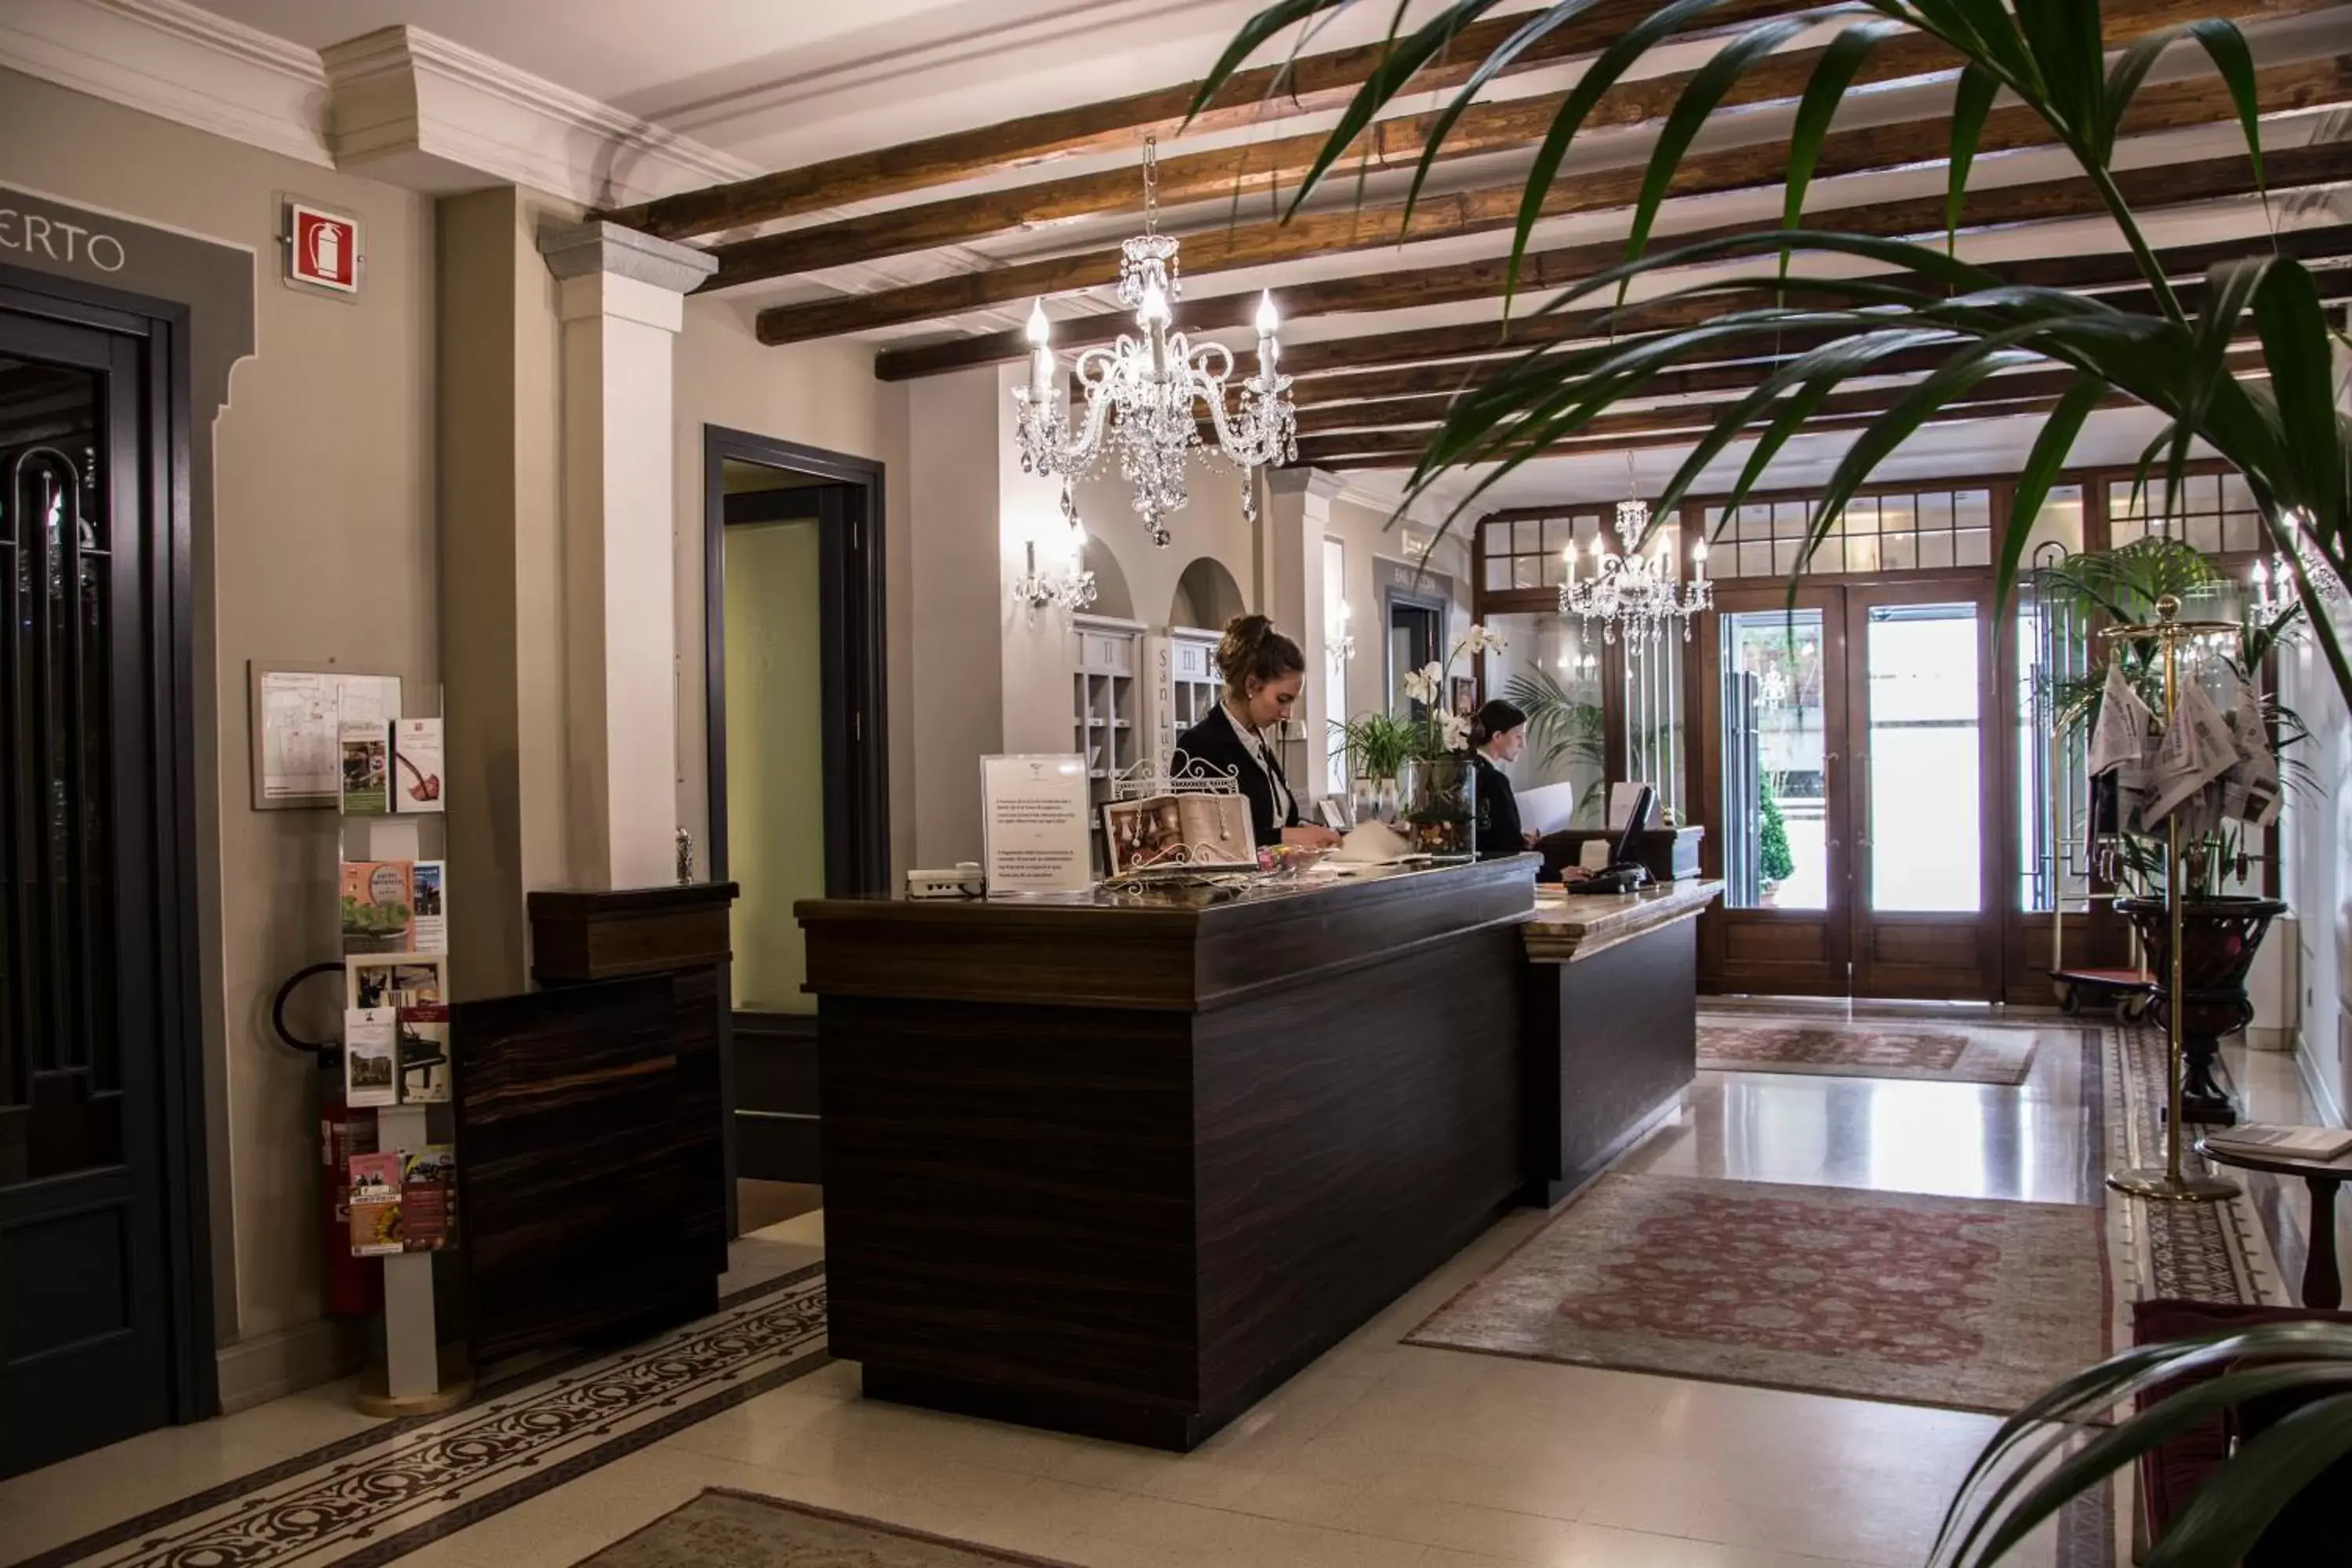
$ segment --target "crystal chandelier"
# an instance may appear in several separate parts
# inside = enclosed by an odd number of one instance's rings
[[[1241,468],[1244,518],[1255,524],[1258,511],[1249,470],[1296,458],[1296,411],[1287,395],[1292,379],[1277,373],[1276,314],[1268,293],[1256,313],[1257,374],[1240,383],[1236,408],[1229,415],[1227,381],[1234,370],[1233,353],[1213,341],[1194,347],[1182,331],[1172,331],[1172,303],[1179,294],[1178,239],[1156,231],[1156,138],[1145,147],[1146,231],[1125,243],[1117,298],[1134,313],[1139,335],[1121,334],[1112,347],[1080,352],[1074,366],[1086,405],[1075,421],[1066,402],[1041,300],[1032,310],[1027,331],[1034,348],[1030,384],[1013,392],[1018,410],[1017,437],[1024,470],[1061,479],[1066,514],[1075,515],[1072,485],[1095,472],[1111,449],[1134,492],[1133,505],[1154,545],[1165,547],[1171,537],[1163,519],[1188,504],[1187,470],[1195,450],[1207,454],[1196,404],[1204,405],[1217,453]]]
[[[1692,546],[1693,580],[1686,587],[1678,581],[1674,556],[1663,538],[1653,553],[1643,555],[1637,546],[1650,521],[1650,507],[1635,494],[1616,505],[1615,530],[1621,548],[1619,553],[1607,552],[1605,533],[1596,534],[1591,546],[1591,578],[1579,580],[1574,544],[1566,549],[1566,576],[1558,596],[1560,614],[1578,616],[1588,629],[1595,619],[1601,624],[1604,642],[1614,643],[1622,626],[1628,641],[1654,640],[1667,621],[1680,620],[1684,640],[1690,640],[1690,619],[1713,606],[1712,584],[1704,574],[1706,547],[1703,538]],[[1634,488],[1632,455],[1628,454],[1629,489]]]
[[[2331,607],[2342,600],[2346,587],[2332,566],[2311,544],[2307,533],[2311,514],[2297,508],[2284,518],[2295,540],[2294,563],[2291,563],[2284,553],[2273,552],[2267,568],[2259,554],[2250,570],[2258,612],[2266,618],[2282,613],[2301,596],[2294,568],[2298,563],[2323,605]]]

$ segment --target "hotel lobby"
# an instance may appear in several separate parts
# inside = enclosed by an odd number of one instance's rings
[[[2021,0],[1825,11],[1798,3],[914,0],[862,7],[425,0],[18,0],[0,13],[0,1568],[1223,1567],[1866,1568],[2315,1563],[2352,1552],[2340,1182],[2352,1174],[2347,613],[2352,167],[2347,11],[2325,0],[2105,0],[2061,29]]]

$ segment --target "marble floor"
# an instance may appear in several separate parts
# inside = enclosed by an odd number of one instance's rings
[[[1212,1564],[1247,1568],[1783,1568],[1920,1564],[1953,1486],[1996,1423],[1983,1415],[1405,1347],[1399,1339],[1544,1221],[1542,1214],[1516,1214],[1193,1455],[1173,1456],[861,1401],[855,1366],[832,1363],[399,1559],[413,1568],[565,1568],[712,1485],[768,1493],[1090,1568]],[[2044,1048],[2019,1088],[1751,1074],[1704,1074],[1681,1113],[1625,1158],[1627,1170],[2052,1201],[2093,1201],[2097,1163],[2074,1050]],[[183,1496],[367,1429],[341,1388],[330,1386],[196,1427],[168,1429],[0,1485],[0,1563],[26,1558]],[[822,1212],[790,1219],[739,1244],[735,1288],[822,1256]],[[2302,1114],[2290,1061],[2233,1055],[2231,1068],[2265,1117]],[[2037,1568],[2053,1555],[2042,1542],[2015,1561]],[[2275,1205],[2281,1224],[2300,1224],[2300,1201]]]

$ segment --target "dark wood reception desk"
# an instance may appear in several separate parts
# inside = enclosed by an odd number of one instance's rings
[[[1580,1187],[1675,1110],[1696,1074],[1696,920],[1722,891],[1720,881],[1685,879],[1621,895],[1563,895],[1549,889],[1522,931],[1528,964],[1525,974],[1527,1202],[1549,1206]]]
[[[1523,1189],[1521,1025],[1534,858],[1355,879],[1257,887],[1220,900],[1175,894],[1080,904],[826,900],[800,905],[819,1018],[831,1352],[861,1363],[867,1394],[1179,1449],[1193,1447],[1387,1304],[1483,1230]]]

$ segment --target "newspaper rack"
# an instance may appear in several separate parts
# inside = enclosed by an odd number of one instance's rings
[[[2184,978],[2184,933],[2179,873],[2180,851],[2179,813],[2176,810],[2166,816],[2166,905],[2169,928],[2168,973],[2164,978],[2168,1041],[2168,1104],[2165,1166],[2116,1169],[2106,1175],[2106,1185],[2123,1193],[2157,1201],[2201,1203],[2223,1201],[2241,1194],[2237,1184],[2219,1177],[2185,1173],[2182,1167],[2184,1048],[2182,1032]],[[2230,622],[2179,620],[2180,601],[2167,595],[2157,601],[2157,622],[2102,627],[2096,635],[2103,643],[2153,639],[2160,644],[2163,661],[2162,724],[2168,731],[2178,710],[2179,651],[2182,645],[2203,637],[2237,635],[2240,627]]]

